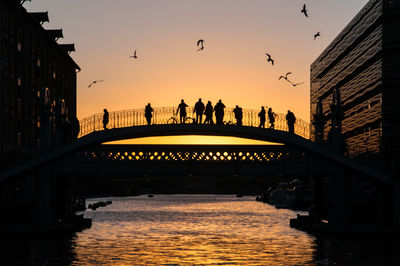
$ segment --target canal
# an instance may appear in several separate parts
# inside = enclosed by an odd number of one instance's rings
[[[85,212],[85,216],[94,220],[91,228],[73,235],[50,235],[6,238],[0,243],[3,265],[200,265],[396,265],[400,260],[398,253],[399,244],[390,239],[353,238],[313,236],[289,227],[289,219],[295,217],[298,212],[282,209],[276,209],[272,206],[256,202],[253,197],[244,197],[238,198],[234,195],[156,195],[151,198],[143,195],[138,197],[106,198],[113,201],[112,205]],[[107,199],[89,199],[87,204],[102,200]]]

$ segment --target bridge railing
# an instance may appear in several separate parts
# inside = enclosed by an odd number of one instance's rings
[[[109,122],[107,126],[109,129],[135,126],[148,125],[144,115],[144,108],[141,109],[134,109],[109,112]],[[103,113],[98,113],[80,120],[80,132],[79,137],[81,137],[95,131],[103,130]],[[155,107],[151,124],[165,124],[172,123],[179,120],[179,116],[176,115],[176,107]],[[243,126],[249,126],[258,127],[259,123],[259,118],[258,116],[259,110],[249,109],[243,109]],[[307,139],[310,139],[310,127],[309,123],[297,117],[295,125],[295,133]],[[275,119],[275,129],[279,130],[288,131],[288,128],[286,120],[286,115],[278,113]],[[233,108],[225,108],[224,122],[235,124],[236,120],[233,112]],[[194,118],[193,107],[189,107],[187,110],[188,117]],[[269,127],[269,120],[267,115],[266,127]],[[203,115],[203,120],[206,118]]]

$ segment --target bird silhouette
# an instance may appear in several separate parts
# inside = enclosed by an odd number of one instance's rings
[[[206,42],[202,39],[201,39],[197,41],[197,47],[199,47],[200,45],[200,48],[196,51],[202,51],[204,48],[204,42]]]
[[[288,80],[288,75],[292,73],[290,72],[286,73],[286,74],[284,77],[283,75],[279,77],[279,80],[283,78],[286,80]]]
[[[301,9],[302,14],[303,12],[305,16],[308,17],[308,13],[306,12],[308,12],[306,8],[306,4],[304,4],[303,7],[302,11]]]
[[[283,78],[284,79],[292,85],[295,86],[293,82],[292,82],[288,79],[288,75],[292,73],[290,72],[286,73],[286,74],[284,77],[283,75],[279,77],[279,81],[280,80]]]
[[[129,57],[132,58],[137,59],[138,58],[137,55],[136,49],[134,52],[134,55]]]
[[[103,82],[105,80],[96,80],[94,81],[88,85],[88,89],[89,88],[93,85],[99,82]]]
[[[272,65],[274,65],[274,60],[270,57],[272,56],[267,53],[266,54],[268,58],[267,61],[267,62],[271,62]]]
[[[294,87],[305,83],[303,82],[294,84],[292,82],[292,84]]]
[[[314,41],[317,37],[321,36],[320,32],[317,32],[314,36]]]

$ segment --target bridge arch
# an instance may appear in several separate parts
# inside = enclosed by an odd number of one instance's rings
[[[281,143],[315,155],[323,159],[342,167],[348,168],[356,172],[384,182],[390,182],[390,176],[384,173],[371,169],[364,165],[347,158],[297,135],[278,130],[266,129],[244,126],[240,127],[236,126],[224,126],[197,124],[169,124],[165,125],[137,126],[100,131],[96,131],[82,137],[77,140],[54,151],[50,152],[10,170],[3,172],[0,177],[0,182],[29,170],[49,163],[83,150],[87,148],[107,142],[119,140],[145,137],[160,136],[195,135],[229,136]]]

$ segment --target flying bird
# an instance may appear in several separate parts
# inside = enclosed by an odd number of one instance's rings
[[[272,65],[274,65],[274,60],[270,57],[272,56],[267,53],[266,54],[268,58],[267,61],[267,62],[271,62]]]
[[[308,17],[308,13],[306,12],[308,12],[306,8],[306,4],[304,4],[303,7],[302,11],[301,9],[302,14],[303,12],[305,16]]]
[[[93,85],[99,82],[103,82],[105,80],[96,80],[94,81],[88,85],[88,89],[89,88]]]
[[[279,80],[283,78],[286,80],[288,80],[288,75],[292,73],[290,72],[286,73],[286,74],[284,77],[283,75],[279,77]]]
[[[300,83],[292,84],[294,87],[305,83],[303,82]]]
[[[138,58],[137,55],[136,49],[134,52],[134,55],[129,57],[132,58],[137,59]]]
[[[205,40],[201,39],[197,41],[197,47],[202,46],[196,51],[202,51],[204,48],[204,41]]]
[[[316,33],[314,36],[314,41],[317,37],[321,36],[320,33],[321,32]]]

